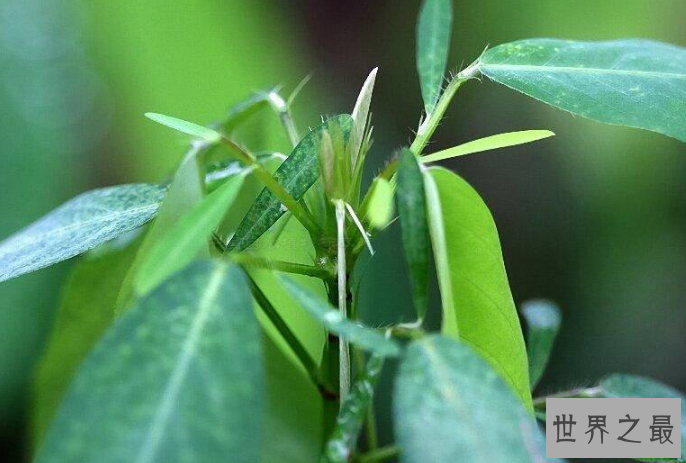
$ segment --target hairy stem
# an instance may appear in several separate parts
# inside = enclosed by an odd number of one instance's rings
[[[307,229],[313,237],[320,236],[321,230],[312,214],[305,210],[301,204],[281,185],[263,165],[258,162],[256,158],[230,139],[222,138],[221,142],[238,155],[239,159],[248,166],[254,166],[255,173],[265,185],[281,202]]]
[[[335,274],[332,269],[321,266],[315,266],[291,262],[274,260],[253,256],[249,254],[236,254],[229,257],[232,262],[251,268],[268,269],[283,272],[308,276],[323,279],[328,279],[333,278]]]
[[[347,273],[346,258],[345,235],[345,220],[346,212],[344,200],[335,200],[335,210],[337,226],[337,257],[338,305],[340,313],[344,318],[347,317]],[[339,344],[339,379],[340,397],[341,403],[345,400],[350,388],[350,359],[348,342],[341,337]]]

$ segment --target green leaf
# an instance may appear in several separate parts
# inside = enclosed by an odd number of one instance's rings
[[[244,100],[237,103],[230,108],[224,122],[221,124],[226,132],[229,133],[255,113],[261,109],[267,107],[269,103],[269,91],[261,91],[254,93]]]
[[[207,247],[212,234],[216,230],[223,218],[225,213],[236,197],[243,184],[244,175],[239,175],[229,180],[214,192],[206,197],[194,207],[171,228],[153,247],[145,260],[141,263],[135,288],[137,295],[145,295],[172,274],[184,267],[199,255],[202,249]]]
[[[544,441],[533,416],[522,405],[511,389],[483,358],[465,344],[437,335],[431,335],[415,341],[409,346],[401,363],[394,390],[394,412],[397,440],[401,448],[401,463],[491,463],[499,461],[514,463],[531,463],[545,460]]]
[[[426,313],[428,304],[428,273],[431,248],[426,207],[426,199],[423,178],[417,157],[408,149],[403,149],[400,154],[399,160],[397,192],[396,194],[405,260],[409,270],[413,299],[418,318],[423,319]]]
[[[425,163],[434,162],[475,153],[496,149],[524,144],[555,136],[553,132],[545,130],[527,130],[522,131],[499,134],[472,141],[458,146],[427,155],[422,157],[421,161]]]
[[[154,216],[164,196],[165,188],[160,186],[147,184],[129,184],[94,190],[82,194],[62,205],[25,229],[8,238],[0,244],[0,281],[4,281],[48,266],[73,257],[119,236],[144,224]]]
[[[370,192],[366,215],[372,227],[378,229],[382,229],[388,225],[392,219],[394,210],[393,205],[394,188],[389,181],[381,177],[376,177],[373,181]]]
[[[358,97],[352,113],[353,125],[350,137],[352,162],[352,166],[355,166],[363,140],[367,125],[370,106],[378,68],[374,68],[365,81]]]
[[[341,127],[344,131],[349,132],[353,124],[351,116],[347,115],[341,115],[328,120],[307,134],[294,149],[290,155],[276,172],[274,176],[287,192],[297,200],[301,199],[308,190],[320,177],[320,169],[318,151],[320,147],[320,140],[323,132],[328,130],[330,125],[335,124]],[[249,246],[263,234],[285,213],[286,209],[275,195],[269,190],[265,188],[260,194],[251,208],[239,226],[229,244],[229,249],[240,251],[245,249]]]
[[[136,254],[139,240],[122,248],[106,245],[85,255],[73,268],[65,284],[53,328],[45,349],[35,371],[32,387],[31,414],[30,418],[32,448],[38,447],[59,406],[76,370],[91,349],[114,319],[114,308],[121,284]]]
[[[93,462],[170,463],[188,461],[221,461],[230,456],[232,462],[254,463],[260,455],[265,389],[259,327],[252,311],[252,301],[245,277],[238,268],[215,261],[200,261],[179,272],[148,296],[142,299],[114,324],[84,362],[76,376],[36,459],[36,463]]]
[[[496,226],[488,208],[473,188],[458,176],[443,168],[431,168],[425,174],[425,183],[431,238],[443,309],[442,333],[450,337],[464,341],[487,359],[511,386],[528,409],[532,409],[526,350],[518,317],[509,286]]]
[[[559,331],[561,323],[561,316],[559,308],[552,302],[544,300],[532,300],[522,304],[521,312],[527,323],[527,352],[529,360],[529,374],[531,389],[535,389],[543,374],[548,363],[552,348]]]
[[[152,113],[146,113],[145,116],[152,120],[168,127],[186,134],[203,140],[210,143],[218,143],[221,139],[221,134],[220,134],[214,130],[177,118],[160,114]]]
[[[347,319],[336,309],[309,289],[305,287],[290,277],[282,276],[280,280],[282,285],[293,298],[313,317],[321,322],[325,329],[342,337],[361,348],[380,356],[399,356],[400,348],[397,342],[372,329]]]
[[[137,255],[121,287],[115,310],[116,314],[121,314],[127,307],[133,297],[138,278],[141,276],[139,270],[140,266],[147,258],[151,250],[180,219],[204,197],[204,185],[201,165],[203,161],[204,147],[194,142],[187,151],[175,172],[163,202],[160,207],[156,218],[149,229],[140,247]],[[209,250],[208,250],[205,257],[209,257]]]
[[[650,40],[631,39],[600,42],[571,41],[552,39],[529,39],[498,46],[489,50],[480,58],[479,70],[491,79],[553,106],[596,121],[652,130],[686,142],[686,49]]]
[[[446,71],[452,28],[452,9],[451,0],[425,0],[420,11],[417,27],[417,66],[426,113],[428,115],[432,113],[441,94],[443,77]]]
[[[323,455],[320,463],[348,463],[356,447],[358,438],[363,425],[364,420],[367,415],[372,404],[373,394],[383,366],[383,357],[372,355],[367,362],[364,369],[359,375],[342,405],[336,420],[336,426],[325,446]]]
[[[682,462],[686,461],[686,396],[678,391],[662,383],[652,379],[635,375],[623,374],[612,374],[600,382],[601,394],[607,398],[681,398],[681,458],[670,460],[660,460],[648,459],[640,461],[671,461]]]

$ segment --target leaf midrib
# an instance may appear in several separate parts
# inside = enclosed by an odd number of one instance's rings
[[[682,74],[669,72],[662,72],[634,70],[620,69],[614,69],[583,67],[560,66],[538,65],[523,65],[501,64],[491,64],[482,62],[479,67],[482,71],[489,68],[516,70],[523,71],[540,72],[543,70],[547,72],[574,72],[594,74],[627,75],[631,76],[636,75],[658,78],[665,78],[686,79],[686,73]]]
[[[207,284],[205,293],[199,301],[197,313],[181,349],[181,353],[161,396],[152,421],[144,439],[145,445],[140,451],[135,461],[139,463],[150,463],[154,458],[162,437],[163,432],[191,362],[195,354],[200,336],[207,322],[219,289],[224,278],[226,269],[222,267],[217,267],[212,274]]]

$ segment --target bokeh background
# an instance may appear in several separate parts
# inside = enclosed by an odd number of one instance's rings
[[[374,66],[380,67],[373,104],[375,143],[371,157],[372,170],[381,166],[392,151],[410,140],[422,107],[414,60],[414,31],[419,2],[391,0],[119,0],[0,0],[0,238],[6,237],[75,194],[93,187],[133,181],[158,181],[168,176],[183,152],[186,141],[142,117],[145,111],[155,111],[207,123],[252,91],[283,83],[288,91],[310,72],[313,78],[296,102],[295,113],[301,127],[316,124],[321,115],[350,111],[363,80]],[[535,144],[454,160],[448,164],[477,188],[491,208],[498,225],[515,301],[541,296],[557,301],[565,313],[563,330],[540,392],[592,383],[604,374],[618,371],[649,375],[686,391],[686,145],[652,133],[601,125],[570,116],[488,82],[472,82],[462,88],[429,150],[445,148],[480,137],[511,130],[550,129],[558,136]],[[453,71],[477,57],[486,45],[539,36],[585,39],[647,37],[686,46],[686,4],[682,0],[456,1],[451,63]],[[0,285],[0,461],[26,462],[29,380],[51,325],[62,281],[72,262],[68,262]],[[380,257],[366,270],[375,283],[362,287],[365,314],[372,321],[404,316],[409,301],[396,230],[376,241]],[[271,122],[257,128],[263,146],[285,150],[287,143]],[[376,403],[382,416],[388,413],[387,400]]]

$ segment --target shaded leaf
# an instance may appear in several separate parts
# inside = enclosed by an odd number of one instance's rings
[[[35,371],[32,388],[31,413],[31,444],[34,449],[41,443],[45,433],[59,406],[76,370],[91,349],[114,319],[114,308],[121,284],[135,256],[138,246],[138,241],[120,248],[90,251],[73,268],[65,284],[53,328],[45,349]],[[106,244],[103,248],[111,247]]]
[[[439,161],[461,156],[496,149],[524,144],[555,136],[553,132],[545,130],[527,130],[523,131],[504,133],[495,135],[468,142],[461,145],[424,156],[420,160],[425,163]]]
[[[293,298],[313,317],[320,321],[327,331],[335,333],[361,348],[381,356],[397,356],[400,352],[400,348],[397,342],[372,329],[347,319],[336,309],[323,299],[291,278],[283,276],[280,279],[282,285]]]
[[[221,139],[221,134],[214,130],[194,123],[170,116],[154,113],[146,113],[145,116],[154,121],[173,129],[194,137],[196,137],[210,143],[218,143]]]
[[[532,408],[529,385],[527,356],[522,332],[510,289],[504,264],[497,229],[489,210],[474,189],[458,176],[443,168],[431,168],[425,174],[425,183],[431,238],[443,309],[442,333],[465,342],[486,358],[512,387],[528,409]]]
[[[492,366],[465,344],[437,335],[431,335],[415,341],[409,346],[401,363],[394,390],[395,398],[394,412],[397,440],[401,448],[401,463],[490,463],[500,461],[515,463],[531,463],[545,461],[544,439],[534,419]]]
[[[393,205],[394,188],[389,181],[381,177],[376,177],[373,181],[370,192],[366,215],[369,221],[371,226],[377,229],[381,229],[387,226],[392,219],[394,210]]]
[[[145,260],[141,263],[135,287],[138,296],[146,294],[169,276],[184,267],[199,255],[202,249],[206,249],[213,232],[217,229],[225,214],[243,185],[244,175],[238,175],[228,181],[197,204],[170,229],[164,235],[153,247]]]
[[[341,115],[328,120],[307,134],[294,149],[290,155],[276,172],[274,176],[287,192],[297,200],[301,199],[307,191],[320,177],[319,158],[318,154],[322,133],[328,130],[330,125],[339,125],[344,131],[349,132],[352,126],[352,118],[348,115]],[[265,187],[258,197],[239,226],[229,244],[229,249],[240,251],[248,247],[264,233],[285,213],[286,209],[275,195]]]
[[[410,276],[413,299],[418,318],[423,319],[427,311],[428,299],[428,279],[429,261],[431,249],[426,206],[426,199],[423,178],[417,157],[407,148],[400,152],[396,194],[405,260],[408,266]]]
[[[363,370],[353,384],[350,391],[342,405],[336,421],[336,426],[325,446],[321,461],[323,463],[348,463],[356,447],[358,438],[365,419],[372,405],[373,394],[383,366],[383,357],[372,355],[368,360]]]
[[[125,462],[137,463],[197,461],[220,461],[230,455],[232,462],[255,462],[260,454],[264,391],[264,377],[258,325],[252,311],[252,302],[245,277],[238,268],[214,261],[199,261],[176,274],[147,297],[143,298],[112,326],[85,361],[77,374],[37,457],[36,462]]]
[[[601,381],[599,386],[601,391],[602,396],[609,398],[677,398],[681,399],[681,428],[680,432],[681,444],[681,458],[669,460],[669,459],[656,460],[652,459],[643,459],[640,461],[671,461],[682,462],[686,461],[686,396],[682,393],[658,381],[648,378],[635,375],[625,374],[612,374]]]
[[[431,114],[436,105],[441,93],[443,77],[446,71],[452,26],[452,9],[451,0],[424,0],[419,15],[417,27],[417,66],[425,108],[426,115]]]
[[[489,50],[480,58],[479,70],[491,79],[553,106],[596,121],[652,130],[686,142],[686,49],[650,40],[633,39],[596,42],[571,41],[554,39],[529,39],[501,45]]]
[[[269,103],[269,91],[261,91],[254,93],[247,98],[233,105],[228,111],[225,120],[220,124],[227,133],[232,131],[252,115],[261,109],[267,107]]]
[[[73,257],[119,236],[144,224],[154,216],[165,193],[165,187],[148,184],[128,184],[93,190],[82,194],[65,203],[28,227],[8,238],[0,244],[0,281],[4,281],[45,267]]]
[[[559,331],[561,323],[561,316],[559,307],[550,301],[542,300],[532,300],[522,304],[521,312],[527,323],[527,351],[529,362],[529,378],[532,391],[535,388],[544,372],[548,362],[554,343]]]

